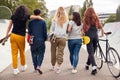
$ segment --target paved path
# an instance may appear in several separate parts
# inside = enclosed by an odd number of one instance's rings
[[[91,75],[90,72],[91,74],[91,69],[87,71],[84,68],[85,63],[87,58],[87,54],[86,50],[82,47],[80,53],[80,58],[78,68],[78,73],[76,74],[72,74],[70,69],[71,67],[69,61],[69,53],[67,47],[65,49],[64,62],[62,66],[62,72],[59,74],[57,74],[53,71],[51,71],[49,70],[51,66],[50,61],[50,43],[47,42],[46,46],[47,45],[44,61],[42,65],[43,75],[39,75],[38,73],[34,73],[33,67],[31,59],[31,55],[30,50],[27,50],[27,61],[28,67],[27,71],[23,72],[19,72],[21,73],[15,76],[14,74],[13,76],[12,67],[10,64],[3,72],[0,73],[0,80],[116,80],[116,79],[112,77],[112,76],[108,70],[107,66],[106,65],[105,63],[104,66],[99,72],[98,70],[98,74],[95,76]],[[19,69],[21,68],[20,66]],[[120,80],[119,78],[118,80]]]

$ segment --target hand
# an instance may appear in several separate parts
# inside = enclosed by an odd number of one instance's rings
[[[6,33],[6,36],[5,37],[9,36],[11,34]]]
[[[104,37],[104,33],[102,33],[99,37],[102,38],[100,37]]]
[[[40,15],[38,19],[40,20],[44,20],[44,17],[43,19]]]
[[[81,35],[82,36],[86,35],[85,34],[82,30]]]
[[[30,34],[28,34],[27,37],[27,42],[30,43]]]
[[[105,30],[101,29],[101,36],[98,37],[104,37],[104,31]]]
[[[104,36],[102,35],[98,37],[100,37],[100,38]]]

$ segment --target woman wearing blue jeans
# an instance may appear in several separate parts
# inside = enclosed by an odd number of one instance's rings
[[[71,21],[69,23],[68,30],[67,28],[68,36],[68,46],[70,54],[70,58],[71,66],[73,67],[72,72],[73,73],[77,73],[77,69],[76,68],[78,63],[79,57],[79,52],[82,44],[81,35],[81,28],[82,30],[80,15],[78,12],[73,12],[73,14],[71,16]]]

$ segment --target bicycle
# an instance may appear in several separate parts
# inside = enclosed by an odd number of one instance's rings
[[[100,70],[102,68],[103,64],[104,63],[102,62],[107,63],[109,70],[113,76],[113,77],[117,78],[120,77],[120,57],[117,51],[112,47],[110,47],[109,40],[108,39],[108,35],[112,34],[112,32],[106,32],[108,33],[104,33],[106,37],[106,39],[99,39],[98,44],[97,42],[97,47],[95,53],[95,59],[97,66],[98,69]],[[102,41],[106,43],[105,55],[101,47],[100,42],[101,41]]]

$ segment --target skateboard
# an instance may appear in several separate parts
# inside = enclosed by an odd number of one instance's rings
[[[56,35],[55,34],[52,34],[48,35],[48,40],[51,42],[55,43],[56,37]]]
[[[1,39],[0,40],[0,44],[5,45],[5,43],[8,39],[10,37],[10,33],[9,35],[4,37]]]

